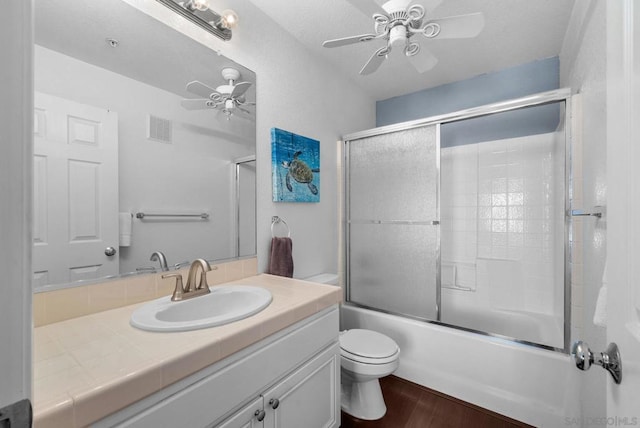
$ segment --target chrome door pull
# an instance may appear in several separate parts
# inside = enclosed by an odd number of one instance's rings
[[[622,379],[622,367],[620,353],[616,343],[610,343],[605,351],[601,352],[599,356],[594,356],[587,343],[582,341],[578,341],[573,344],[571,353],[574,359],[577,368],[584,371],[588,370],[592,364],[600,365],[611,374],[616,384],[620,384]]]

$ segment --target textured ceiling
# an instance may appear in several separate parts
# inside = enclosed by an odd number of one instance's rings
[[[346,0],[249,0],[287,31],[316,56],[332,65],[336,73],[351,80],[377,100],[384,99],[456,81],[559,54],[574,0],[445,0],[427,16],[436,18],[482,11],[485,17],[485,27],[478,37],[470,39],[444,40],[428,40],[418,36],[421,45],[435,54],[439,61],[435,68],[423,74],[418,73],[400,52],[394,51],[376,72],[367,76],[360,76],[358,72],[374,51],[385,44],[379,40],[331,49],[321,47],[324,40],[374,32],[372,20]],[[185,92],[184,85],[191,80],[200,80],[213,87],[223,84],[219,72],[225,66],[237,66],[243,74],[241,80],[255,81],[254,74],[222,56],[211,55],[211,50],[174,31],[119,0],[36,0],[36,43],[186,97],[193,97]],[[110,48],[104,40],[111,36],[121,42],[117,49]],[[254,87],[248,94],[248,99],[254,99]],[[264,31],[269,29],[252,28],[251,31]]]
[[[428,17],[439,18],[482,11],[485,18],[485,27],[478,37],[470,39],[428,40],[422,37],[417,38],[421,45],[429,49],[440,60],[435,68],[422,74],[418,73],[407,61],[401,52],[393,52],[376,72],[367,76],[360,76],[358,72],[375,50],[383,46],[384,42],[379,40],[331,49],[322,47],[322,41],[373,32],[372,20],[346,0],[268,0],[250,0],[258,7],[302,43],[312,53],[335,65],[337,72],[342,73],[364,89],[375,99],[380,100],[464,79],[536,60],[559,55],[573,5],[575,0],[445,0],[432,11],[427,10]]]

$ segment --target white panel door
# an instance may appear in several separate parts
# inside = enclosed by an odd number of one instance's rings
[[[622,361],[622,383],[618,385],[607,375],[607,426],[636,426],[640,424],[640,226],[638,219],[640,211],[640,91],[640,4],[635,0],[607,1],[607,190],[608,194],[607,239],[608,300],[607,305],[607,340],[618,344]]]
[[[33,253],[34,285],[40,285],[95,278],[118,273],[118,256],[104,254],[107,247],[118,249],[118,124],[117,113],[40,93],[35,93],[34,128],[34,249]]]

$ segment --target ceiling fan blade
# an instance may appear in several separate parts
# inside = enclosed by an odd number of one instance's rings
[[[481,13],[473,13],[464,15],[454,16],[428,21],[431,23],[437,23],[440,27],[440,32],[435,38],[440,39],[463,38],[469,38],[476,37],[482,30],[485,24],[484,15]]]
[[[338,39],[328,40],[323,43],[323,47],[329,48],[338,47],[361,42],[366,42],[372,40],[376,37],[374,34],[363,34],[365,35],[352,36]]]
[[[237,108],[238,110],[243,112],[249,115],[251,115],[251,112],[248,110],[238,106]]]
[[[374,0],[348,0],[348,2],[358,9],[363,13],[369,17],[371,17],[377,13],[385,13],[384,9]]]
[[[181,102],[181,106],[188,110],[208,109],[216,107],[215,105],[210,103],[212,102],[208,99],[183,99]]]
[[[241,96],[251,87],[252,83],[250,82],[241,82],[236,84],[235,84],[234,88],[231,94],[230,95],[231,98],[236,98]]]
[[[214,89],[198,81],[192,81],[187,84],[186,89],[190,92],[205,98],[209,98],[212,93],[216,92]]]
[[[428,50],[421,46],[420,49],[416,54],[412,56],[407,56],[410,62],[419,73],[423,73],[432,69],[438,63],[438,59]]]
[[[418,3],[423,6],[426,10],[430,12],[436,8],[441,4],[443,0],[379,0],[375,0],[376,3],[388,13],[391,13],[395,11],[404,10],[408,9],[410,5]]]
[[[382,63],[386,57],[386,55],[389,51],[389,47],[385,46],[374,52],[374,53],[360,71],[359,74],[362,75],[367,75],[372,73],[376,71]]]

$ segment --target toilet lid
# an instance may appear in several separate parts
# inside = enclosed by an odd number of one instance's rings
[[[341,333],[339,339],[342,350],[346,351],[350,354],[367,358],[384,359],[395,355],[399,349],[396,343],[390,338],[380,333],[374,331],[362,329],[352,329]]]

